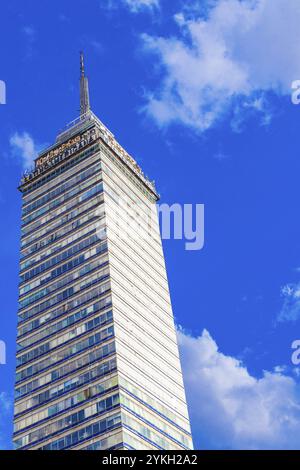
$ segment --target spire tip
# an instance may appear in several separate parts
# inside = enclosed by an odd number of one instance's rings
[[[84,60],[84,55],[82,51],[80,53],[80,115],[82,116],[86,114],[86,113],[90,111],[90,105],[89,92],[88,79],[85,75]]]
[[[84,75],[85,74],[84,67],[84,55],[83,51],[80,51],[80,69],[81,75]]]

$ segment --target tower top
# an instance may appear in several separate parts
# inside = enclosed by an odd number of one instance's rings
[[[84,115],[90,111],[90,107],[89,88],[88,79],[85,75],[84,60],[84,56],[83,52],[80,52],[80,116]]]

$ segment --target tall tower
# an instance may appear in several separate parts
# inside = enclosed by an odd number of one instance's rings
[[[59,134],[54,145],[42,152],[36,160],[34,169],[24,175],[20,187],[23,198],[16,378],[15,395],[14,437],[16,449],[60,450],[65,449],[192,449],[192,442],[176,336],[155,203],[160,199],[153,183],[147,179],[135,161],[117,142],[112,134],[90,110],[88,85],[82,54],[80,58],[80,117]]]

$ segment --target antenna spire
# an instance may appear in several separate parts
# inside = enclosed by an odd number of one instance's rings
[[[82,116],[86,114],[86,113],[90,111],[90,105],[89,90],[88,79],[85,75],[84,62],[84,57],[83,52],[80,52],[80,116]]]

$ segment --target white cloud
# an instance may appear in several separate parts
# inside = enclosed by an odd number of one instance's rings
[[[29,25],[25,26],[24,25],[23,30],[24,34],[32,41],[35,39],[36,33],[35,29],[31,26],[27,26]]]
[[[36,144],[30,134],[26,132],[20,133],[16,132],[11,136],[10,141],[10,145],[14,156],[18,157],[21,161],[24,169],[30,169],[34,163],[34,159],[37,157],[38,153],[41,149],[41,146]]]
[[[299,77],[300,49],[298,45],[300,40],[300,2],[296,0],[218,0],[209,3],[210,7],[205,13],[195,0],[194,10],[184,11],[176,15],[175,19],[178,25],[178,35],[173,37],[159,37],[143,36],[146,51],[154,52],[158,57],[163,71],[163,79],[160,87],[149,95],[147,110],[160,126],[166,126],[175,120],[200,132],[204,131],[212,126],[227,113],[239,107],[239,114],[248,114],[247,105],[252,103],[251,110],[262,114],[262,124],[267,125],[270,121],[270,112],[265,107],[266,94],[270,91],[281,95],[290,94],[291,82]]]
[[[36,31],[32,26],[28,25],[27,25],[23,27],[22,32],[24,35],[26,39],[25,43],[26,49],[26,53],[24,57],[24,59],[31,59],[34,53],[34,45],[36,38]]]
[[[136,12],[146,7],[151,8],[158,8],[159,6],[159,0],[125,0],[125,2],[131,10],[131,11]]]
[[[121,0],[121,4],[129,8],[130,12],[137,13],[141,11],[146,9],[151,10],[158,9],[160,4],[160,0]],[[112,9],[116,8],[120,6],[120,0],[107,0],[106,8],[107,7],[111,9]]]
[[[300,319],[300,283],[296,284],[288,284],[281,288],[281,294],[283,298],[283,304],[280,312],[277,318],[277,322],[286,322],[290,321],[294,322]]]
[[[12,401],[7,394],[8,393],[0,392],[0,450],[5,450],[9,444],[8,439],[7,433],[7,429],[4,428],[7,424],[7,418],[10,414],[12,405]]]
[[[4,414],[10,409],[11,405],[11,401],[8,397],[6,393],[2,392],[0,394],[0,407],[1,411],[0,415],[2,416]]]
[[[105,49],[104,48],[103,44],[96,40],[91,40],[90,43],[94,50],[97,54],[101,55],[103,54]]]
[[[197,447],[201,448],[226,449],[300,449],[300,386],[293,378],[283,374],[284,368],[275,368],[273,372],[264,372],[262,378],[257,379],[249,373],[246,367],[238,360],[233,357],[222,354],[218,349],[217,344],[205,329],[200,337],[194,338],[181,331],[178,332],[179,343],[182,357],[183,370],[194,435],[198,437]]]

